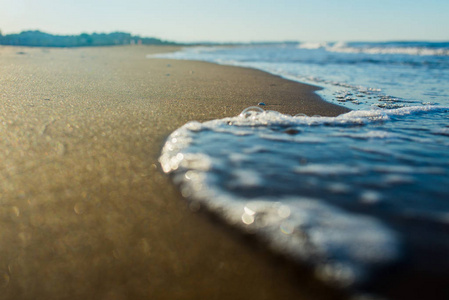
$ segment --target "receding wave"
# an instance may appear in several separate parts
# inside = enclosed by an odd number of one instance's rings
[[[449,196],[445,188],[449,183],[449,164],[447,158],[448,139],[444,119],[448,117],[449,107],[433,106],[415,106],[388,110],[369,110],[353,111],[337,117],[303,116],[291,116],[255,107],[246,108],[239,116],[201,123],[190,122],[174,132],[168,137],[159,160],[164,171],[172,175],[183,196],[187,197],[194,207],[202,206],[218,215],[228,224],[257,236],[275,251],[313,267],[320,279],[344,286],[357,286],[372,278],[379,271],[401,260],[403,248],[408,246],[409,226],[416,216],[424,226],[437,223],[441,226],[449,226],[449,205],[446,200]],[[413,121],[418,118],[428,118],[429,129],[425,125],[417,129]],[[432,140],[432,147],[427,146]]]

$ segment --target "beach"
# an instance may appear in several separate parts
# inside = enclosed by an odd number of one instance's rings
[[[318,88],[286,80],[257,70],[211,64],[204,62],[145,58],[149,54],[174,51],[175,47],[122,46],[116,47],[63,49],[0,47],[0,121],[1,140],[0,149],[0,292],[3,299],[290,299],[334,299],[340,296],[336,291],[314,280],[309,271],[273,254],[249,238],[233,231],[207,212],[190,207],[170,180],[160,169],[158,159],[165,140],[169,134],[189,121],[205,121],[238,115],[245,108],[265,102],[265,109],[293,115],[301,113],[309,115],[336,116],[349,110],[324,101],[314,93]]]

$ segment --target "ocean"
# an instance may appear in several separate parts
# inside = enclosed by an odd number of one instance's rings
[[[163,171],[170,174],[193,209],[203,207],[220,217],[226,223],[256,237],[275,252],[311,267],[318,278],[341,287],[358,288],[380,280],[393,269],[397,276],[449,276],[449,138],[449,43],[421,42],[345,43],[292,43],[246,45],[231,47],[190,47],[178,52],[161,55],[157,57],[206,61],[215,63],[255,68],[292,80],[322,87],[317,93],[327,101],[350,108],[351,112],[335,117],[297,115],[293,116],[265,110],[263,105],[246,108],[240,115],[201,123],[192,121],[172,133],[168,138],[160,156]]]

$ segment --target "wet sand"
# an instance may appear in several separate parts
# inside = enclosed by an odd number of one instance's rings
[[[192,120],[202,121],[238,115],[245,108],[263,101],[267,104],[265,108],[291,114],[303,113],[335,116],[347,110],[327,103],[312,93],[317,88],[289,81],[255,70],[217,65],[201,62],[146,59],[147,54],[176,50],[169,47],[128,46],[100,48],[54,49],[0,47],[0,256],[0,299],[326,299],[335,299],[339,294],[313,280],[307,271],[266,251],[248,237],[237,234],[203,211],[192,212],[168,178],[160,170],[157,160],[164,140],[175,129]]]

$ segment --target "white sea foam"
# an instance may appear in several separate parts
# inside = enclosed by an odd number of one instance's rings
[[[350,43],[342,42],[333,43],[325,42],[303,42],[298,44],[298,49],[306,49],[311,50],[320,49],[324,49],[329,52],[350,53],[359,54],[357,53],[372,54],[401,54],[423,56],[449,56],[449,49],[445,48],[432,48],[420,46],[395,46],[391,44],[390,45],[374,46],[371,44],[367,43],[360,46],[354,46]]]
[[[400,242],[394,231],[375,218],[342,210],[321,199],[301,196],[266,196],[248,197],[232,192],[236,189],[251,189],[263,187],[266,183],[259,173],[244,166],[252,156],[263,154],[268,150],[265,145],[255,145],[243,151],[232,152],[227,155],[214,157],[202,152],[197,135],[203,133],[207,135],[226,132],[228,137],[232,135],[235,128],[239,128],[236,132],[249,128],[264,128],[272,126],[329,126],[366,125],[389,121],[391,117],[417,114],[432,111],[447,110],[447,107],[425,106],[387,110],[355,111],[336,117],[294,117],[256,108],[245,110],[240,116],[211,121],[200,124],[196,122],[187,124],[173,133],[167,140],[160,158],[160,162],[164,171],[173,174],[175,182],[180,185],[183,195],[188,196],[222,217],[228,223],[255,234],[268,243],[274,250],[311,265],[315,268],[317,275],[328,281],[347,286],[360,284],[371,275],[372,270],[393,263],[400,255]],[[299,174],[322,176],[359,176],[371,171],[370,167],[352,166],[341,163],[332,165],[326,164],[310,164],[294,167],[293,171]],[[436,171],[424,168],[385,166],[378,165],[377,169],[381,173],[387,172],[378,183],[394,185],[414,183],[414,178],[405,174]],[[366,190],[360,193],[360,201],[367,205],[373,205],[381,201],[383,196],[377,191]],[[328,184],[329,191],[339,194],[349,192],[353,188],[340,183]],[[221,176],[214,172],[218,169],[223,171],[231,177],[224,185]],[[381,131],[372,131],[375,138],[384,138],[387,134]],[[192,141],[195,141],[195,153],[189,153]],[[278,135],[279,138],[291,139],[291,135]],[[256,132],[250,136],[267,139]],[[241,139],[238,133],[235,138]]]
[[[190,169],[186,172],[175,173],[175,181],[180,183],[182,192],[200,203],[215,213],[219,214],[225,221],[246,231],[254,233],[267,242],[273,250],[298,260],[314,267],[318,276],[324,280],[342,286],[351,286],[359,284],[369,278],[371,266],[378,267],[392,262],[399,256],[399,243],[393,232],[376,220],[372,218],[346,212],[316,199],[300,197],[246,199],[227,194],[212,177],[208,177],[207,173],[197,173],[193,177]],[[252,175],[242,173],[236,182],[245,185],[261,184],[259,180]],[[165,157],[160,162],[164,164]]]
[[[329,44],[330,43],[324,42],[302,42],[304,43],[299,43],[298,48],[301,49],[314,49],[327,48]]]
[[[330,52],[353,53],[378,54],[404,54],[408,55],[429,56],[449,56],[449,49],[443,48],[432,49],[421,47],[365,47],[361,48],[348,46],[344,44],[328,46],[327,45],[326,50]]]
[[[287,115],[272,111],[268,111],[264,112],[261,108],[259,111],[246,110],[237,118],[230,118],[226,120],[237,126],[276,125],[291,126],[300,125],[314,126],[323,125],[332,125],[336,126],[341,125],[358,125],[382,122],[387,121],[396,116],[404,116],[428,112],[443,111],[449,110],[449,106],[425,105],[427,106],[413,106],[387,110],[383,109],[361,110],[353,111],[334,117],[312,116],[313,117],[295,116]],[[211,126],[206,124],[203,126]],[[385,131],[382,135],[386,135]]]

